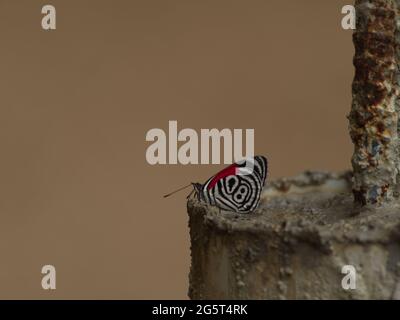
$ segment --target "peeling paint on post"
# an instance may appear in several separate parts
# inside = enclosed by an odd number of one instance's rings
[[[396,107],[396,99],[398,92],[397,77],[398,73],[395,48],[396,40],[396,27],[397,13],[395,0],[356,0],[357,25],[353,37],[355,48],[354,66],[356,70],[352,88],[353,96],[352,108],[349,116],[351,137],[354,144],[354,151],[352,162],[354,174],[353,189],[355,201],[359,205],[380,204],[391,200],[395,197],[398,169],[398,117]]]

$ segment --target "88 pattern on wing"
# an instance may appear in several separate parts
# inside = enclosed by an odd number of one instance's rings
[[[214,175],[203,184],[197,183],[193,183],[195,193],[199,201],[201,201],[224,210],[240,213],[248,213],[252,212],[258,207],[265,182],[267,174],[268,167],[266,158],[262,156],[256,156],[238,162],[233,164]]]

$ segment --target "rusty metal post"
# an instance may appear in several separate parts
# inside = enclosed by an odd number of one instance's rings
[[[353,96],[352,108],[349,116],[351,137],[354,144],[354,151],[352,162],[354,174],[353,191],[355,202],[360,205],[375,204],[382,204],[393,199],[396,193],[396,184],[398,172],[398,153],[399,149],[398,138],[398,116],[396,108],[396,101],[398,93],[397,76],[398,65],[396,57],[396,36],[397,8],[395,0],[356,0],[357,25],[353,37],[355,49],[354,65],[356,70],[352,88]]]
[[[398,131],[397,129],[399,141],[398,146],[398,151],[397,153],[400,158],[400,99],[399,95],[400,89],[400,0],[395,0],[396,8],[396,20],[395,43],[395,51],[397,64],[396,75],[396,84],[399,91],[396,98],[395,106],[397,114],[399,118],[398,125]],[[400,195],[400,159],[399,161],[399,169],[397,177],[397,181],[396,196],[399,197]]]

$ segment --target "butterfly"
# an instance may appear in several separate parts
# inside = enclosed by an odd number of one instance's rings
[[[193,183],[164,196],[167,197],[192,185],[193,189],[188,198],[194,193],[198,200],[207,204],[218,207],[220,209],[244,214],[252,212],[258,207],[267,175],[268,163],[266,158],[262,156],[255,156],[232,164],[208,179],[204,184],[198,183]]]

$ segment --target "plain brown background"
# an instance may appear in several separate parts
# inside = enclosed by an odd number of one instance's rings
[[[271,178],[294,175],[306,169],[340,170],[349,168],[352,148],[347,131],[347,116],[351,101],[351,83],[353,75],[351,31],[341,29],[341,8],[352,1],[290,0],[140,0],[79,0],[40,1],[32,0],[0,0],[0,220],[0,298],[89,298],[158,299],[187,298],[190,247],[187,224],[185,192],[164,201],[162,194],[191,181],[204,181],[222,166],[149,166],[145,159],[145,133],[154,127],[167,130],[168,120],[178,120],[178,128],[255,128],[256,152],[269,158]],[[41,30],[41,6],[52,3],[57,9],[57,31]],[[45,292],[41,287],[41,266],[53,264],[57,271],[57,290]]]

